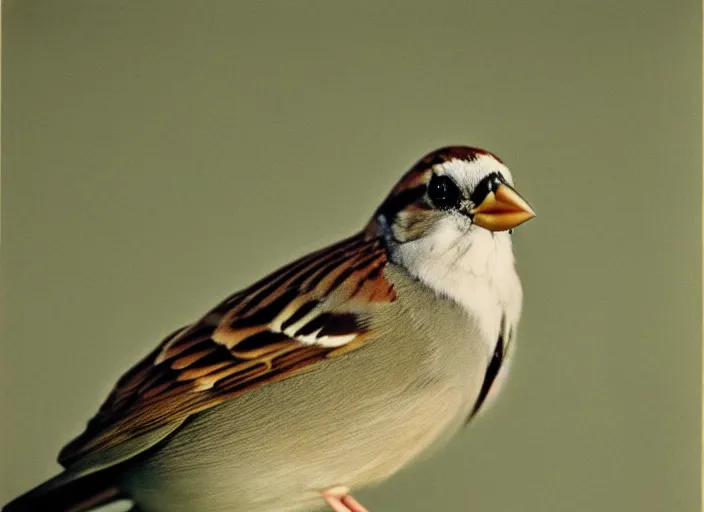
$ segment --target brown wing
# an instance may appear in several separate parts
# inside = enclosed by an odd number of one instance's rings
[[[363,312],[370,303],[394,301],[394,290],[384,277],[383,269],[387,261],[386,252],[378,240],[367,240],[358,235],[293,262],[222,302],[200,320],[171,334],[150,354],[125,374],[82,434],[66,446],[59,455],[59,462],[66,466],[86,456],[129,440],[174,422],[180,423],[187,417],[261,385],[280,380],[309,369],[312,364],[359,346],[365,338],[366,327]]]

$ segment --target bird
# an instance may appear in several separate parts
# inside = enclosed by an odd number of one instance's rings
[[[492,402],[504,382],[515,345],[523,298],[512,246],[513,229],[537,215],[516,189],[511,172],[498,156],[481,148],[457,145],[432,150],[409,167],[360,231],[289,263],[221,301],[201,317],[173,331],[120,378],[83,433],[67,444],[57,457],[64,471],[5,505],[3,512],[85,512],[119,500],[130,500],[131,512],[194,512],[199,511],[298,512],[327,506],[336,512],[368,512],[353,495],[353,490],[381,483],[412,462],[444,445]]]

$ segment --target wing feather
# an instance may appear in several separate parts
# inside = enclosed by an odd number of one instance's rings
[[[386,251],[378,239],[366,240],[361,234],[299,259],[224,300],[198,321],[168,335],[153,352],[124,374],[83,433],[66,446],[59,455],[59,463],[67,466],[100,452],[161,429],[170,432],[165,426],[182,423],[187,417],[261,385],[281,380],[303,371],[314,369],[314,363],[356,348],[363,344],[368,327],[363,314],[371,304],[391,302],[396,298],[393,288],[384,276],[383,269],[387,262]]]

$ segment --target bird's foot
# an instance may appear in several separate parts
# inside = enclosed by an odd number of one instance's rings
[[[322,496],[328,505],[336,512],[368,512],[368,510],[363,506],[353,497],[349,494],[350,492],[349,488],[342,486],[334,486],[322,492]]]

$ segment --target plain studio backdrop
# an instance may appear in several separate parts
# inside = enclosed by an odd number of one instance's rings
[[[61,445],[82,430],[122,372],[153,348],[172,329],[194,319],[224,297],[295,257],[359,230],[401,174],[425,152],[446,144],[475,144],[497,153],[513,170],[519,191],[533,204],[539,216],[515,231],[514,240],[526,302],[512,375],[497,404],[441,452],[410,467],[386,483],[357,495],[373,511],[691,511],[699,508],[700,457],[701,193],[701,7],[698,1],[486,1],[476,2],[176,1],[6,1],[3,16],[2,155],[3,171],[0,498],[3,503],[60,470],[54,459]]]

